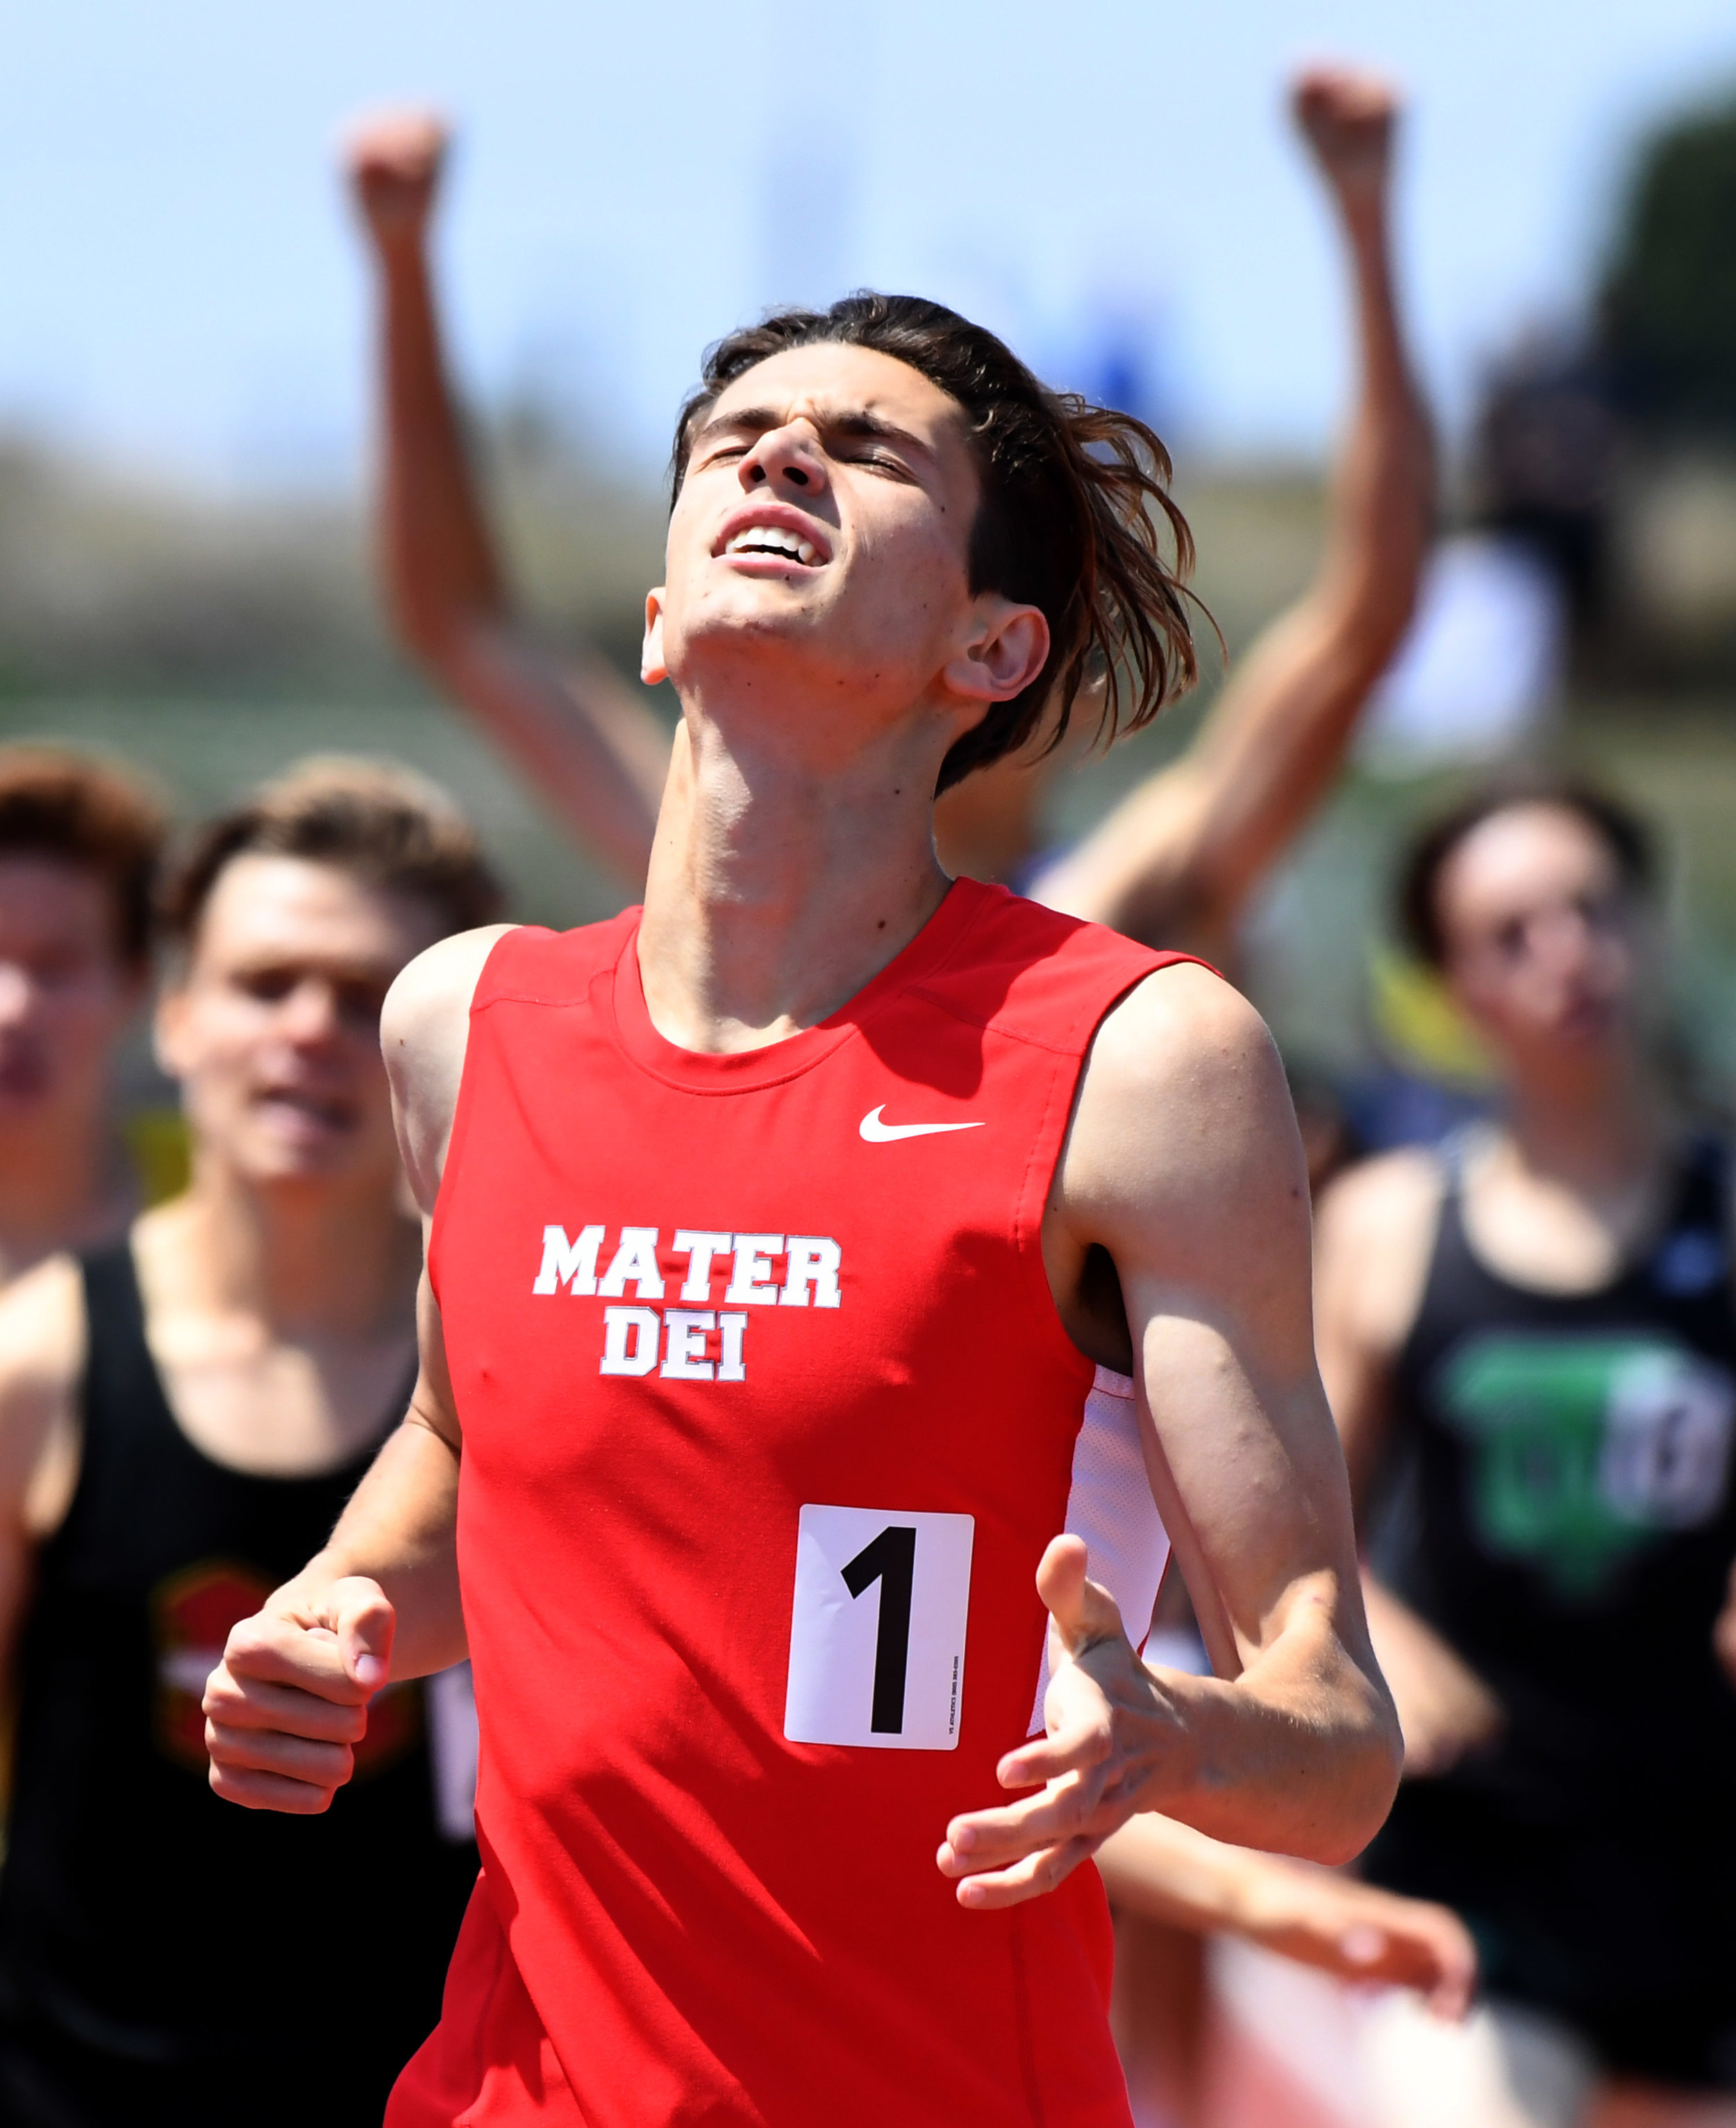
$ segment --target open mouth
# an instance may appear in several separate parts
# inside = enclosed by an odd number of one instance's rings
[[[344,1132],[353,1128],[357,1119],[353,1104],[338,1099],[317,1095],[303,1090],[277,1087],[267,1090],[259,1096],[259,1105],[293,1128],[312,1129],[321,1132]]]
[[[830,558],[829,547],[798,520],[793,523],[775,505],[762,515],[738,512],[730,521],[725,536],[713,552],[719,557],[761,559],[807,568],[823,566]]]
[[[793,558],[807,566],[813,566],[819,559],[818,549],[809,542],[776,527],[752,526],[736,534],[727,542],[723,551],[727,553],[757,553]]]

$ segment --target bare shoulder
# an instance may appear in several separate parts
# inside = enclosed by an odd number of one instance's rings
[[[399,974],[387,996],[381,1017],[382,1047],[393,1093],[401,1146],[413,1187],[425,1212],[431,1211],[458,1098],[467,1043],[470,1006],[485,965],[496,943],[514,926],[496,924],[443,938],[411,961]]]
[[[485,964],[498,940],[516,926],[498,923],[444,938],[415,957],[401,971],[387,993],[382,1014],[382,1038],[389,1066],[396,1052],[415,1052],[431,1039],[438,1040],[454,1020],[463,1023]]]
[[[1360,1257],[1394,1247],[1414,1247],[1419,1239],[1431,1237],[1442,1195],[1445,1171],[1439,1155],[1425,1147],[1408,1147],[1361,1161],[1340,1176],[1322,1192],[1316,1219],[1321,1254],[1343,1252]]]
[[[75,1260],[62,1255],[36,1266],[0,1294],[0,1508],[16,1526],[20,1521],[45,1536],[63,1519],[77,1471],[75,1403],[86,1355],[87,1333],[82,1274]]]
[[[26,1382],[52,1379],[68,1384],[75,1383],[84,1361],[85,1317],[82,1275],[75,1258],[62,1254],[36,1266],[0,1294],[0,1399]]]
[[[1445,1170],[1439,1156],[1425,1147],[1407,1147],[1365,1161],[1343,1175],[1322,1195],[1316,1218],[1316,1281],[1323,1332],[1335,1327],[1368,1349],[1389,1356],[1398,1349],[1415,1318],[1422,1299],[1444,1185]]]
[[[1081,1082],[1074,1128],[1077,1137],[1113,1136],[1127,1149],[1189,1166],[1236,1157],[1251,1138],[1263,1142],[1274,1128],[1288,1142],[1296,1133],[1282,1062],[1260,1014],[1231,984],[1201,965],[1181,963],[1153,972],[1107,1014],[1092,1044]]]
[[[1231,985],[1198,965],[1177,964],[1146,977],[1104,1018],[1086,1061],[1060,1179],[1067,1208],[1112,1229],[1090,1234],[1113,1247],[1112,1228],[1127,1220],[1143,1230],[1150,1246],[1184,1255],[1213,1237],[1253,1239],[1249,1223],[1277,1219],[1306,1246],[1307,1207],[1305,1165],[1281,1059],[1261,1017]]]
[[[1215,1059],[1225,1064],[1277,1055],[1269,1033],[1258,1011],[1231,983],[1200,962],[1181,960],[1150,973],[1111,1009],[1099,1027],[1092,1050],[1090,1068],[1094,1073],[1102,1062],[1116,1070],[1117,1059],[1131,1066],[1190,1074]]]

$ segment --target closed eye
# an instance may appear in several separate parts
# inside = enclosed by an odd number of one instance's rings
[[[841,462],[859,466],[907,481],[913,477],[908,469],[895,459],[880,454],[841,454]]]

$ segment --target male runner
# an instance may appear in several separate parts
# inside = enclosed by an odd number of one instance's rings
[[[1073,851],[1041,855],[1041,804],[1060,756],[1034,763],[1029,747],[949,789],[937,810],[941,853],[948,871],[1023,884],[1039,899],[1161,946],[1186,943],[1226,965],[1249,896],[1307,820],[1335,777],[1364,701],[1387,664],[1410,616],[1430,533],[1435,492],[1429,425],[1406,363],[1395,302],[1387,226],[1396,97],[1389,84],[1348,69],[1319,68],[1298,76],[1292,99],[1343,230],[1354,277],[1359,382],[1356,406],[1335,477],[1327,544],[1313,585],[1240,662],[1187,753],[1140,786]],[[661,724],[599,657],[557,652],[512,612],[447,384],[427,255],[427,236],[447,135],[438,119],[406,112],[368,121],[350,140],[349,171],[376,260],[381,295],[382,446],[378,536],[388,598],[401,640],[448,697],[469,710],[568,822],[584,847],[637,886],[643,878],[668,755]]]
[[[90,1245],[121,1232],[135,1206],[135,1186],[109,1124],[110,1074],[116,1047],[144,999],[149,976],[150,891],[164,826],[154,800],[120,769],[56,748],[0,747],[0,1285],[59,1248]]]
[[[1429,425],[1404,353],[1387,226],[1398,101],[1389,83],[1345,68],[1322,67],[1297,76],[1292,106],[1326,185],[1352,271],[1359,384],[1334,477],[1326,549],[1313,586],[1237,663],[1183,758],[1144,781],[1072,851],[1041,848],[1044,802],[1067,754],[1022,748],[947,789],[936,810],[939,853],[947,871],[1013,883],[1036,898],[1161,945],[1189,945],[1230,967],[1245,905],[1330,788],[1366,696],[1390,658],[1411,612],[1430,532],[1435,491]],[[346,160],[379,288],[381,453],[377,538],[384,587],[401,641],[448,698],[468,711],[562,817],[589,854],[638,886],[669,758],[662,724],[600,657],[551,646],[513,610],[449,387],[428,251],[448,135],[438,118],[407,112],[368,120],[351,135]],[[1148,1833],[1115,1860],[1110,1881],[1131,1995],[1118,2012],[1130,2046],[1141,2016],[1159,2008],[1145,1975],[1161,1958],[1182,1972],[1165,1997],[1198,1996],[1199,1928],[1255,1928],[1296,1943],[1370,1942],[1342,1911],[1362,1894],[1240,1853],[1204,1857]],[[1434,1947],[1454,1930],[1435,1907],[1382,1907],[1383,1956],[1392,1970],[1435,1974]],[[1440,2000],[1463,1986],[1464,1960],[1449,1956]],[[1150,1606],[1124,1589],[1136,1636]],[[1296,1918],[1304,1909],[1320,1921],[1313,1936]],[[1249,1917],[1285,1916],[1278,1932]],[[1168,2016],[1167,2051],[1181,2045]]]
[[[1158,1809],[1221,1837],[1342,1860],[1378,1825],[1396,1778],[1396,1732],[1365,1642],[1342,1468],[1311,1360],[1305,1176],[1280,1067],[1252,1010],[1214,976],[939,869],[932,848],[934,789],[997,758],[1103,669],[1109,720],[1145,720],[1192,667],[1184,607],[1160,539],[1162,447],[1137,423],[1049,394],[991,335],[917,299],[868,297],[776,318],[721,342],[681,424],[666,582],[648,596],[646,677],[673,680],[687,733],[666,789],[644,909],[574,934],[493,930],[425,955],[396,987],[384,1028],[408,1167],[431,1228],[414,1404],[318,1558],[232,1636],[206,1698],[216,1788],[249,1807],[318,1812],[346,1779],[374,1689],[472,1653],[484,1739],[477,1814],[486,1870],[456,1953],[443,2022],[394,2095],[393,2121],[685,2121],[1127,2122],[1127,2098],[1103,2014],[1107,1917],[1089,1852],[1137,1809]],[[1136,1375],[1151,1487],[1200,1602],[1219,1678],[1144,1669],[1065,1523],[1069,1477],[1098,1362]]]
[[[396,970],[431,941],[491,913],[496,897],[469,831],[448,804],[407,775],[327,762],[290,775],[204,829],[167,889],[173,972],[159,1011],[159,1053],[183,1085],[195,1150],[192,1187],[118,1239],[40,1264],[0,1299],[0,1629],[21,1712],[0,1906],[0,2116],[12,2128],[376,2122],[403,2054],[428,2031],[477,1859],[456,1795],[442,1836],[420,1688],[380,1701],[350,1806],[318,1826],[241,1817],[210,1794],[198,1696],[228,1628],[325,1537],[401,1404],[412,1370],[416,1233],[405,1206],[377,1038],[378,1005]],[[287,2046],[277,2026],[277,1991],[303,1993],[322,1958],[325,1909],[336,1896],[358,1896],[378,1960],[363,2020],[308,2019]]]
[[[1405,1784],[1366,1865],[1377,1883],[1457,1906],[1479,1938],[1495,2016],[1462,2039],[1429,2033],[1405,2062],[1383,2128],[1452,2117],[1557,2128],[1736,2124],[1736,1844],[1729,1824],[1736,1769],[1736,1614],[1726,1590],[1736,1540],[1736,1294],[1732,1294],[1730,1154],[1673,1117],[1647,1030],[1651,862],[1645,832],[1623,807],[1572,782],[1535,781],[1476,794],[1420,839],[1402,896],[1411,934],[1482,1037],[1505,1084],[1502,1118],[1435,1151],[1402,1151],[1349,1173],[1322,1203],[1319,1251],[1321,1361],[1361,1491],[1375,1496],[1370,1608],[1407,1742]]]

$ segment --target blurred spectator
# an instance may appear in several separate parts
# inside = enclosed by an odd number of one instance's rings
[[[1736,436],[1736,101],[1728,101],[1665,126],[1645,146],[1634,174],[1602,289],[1600,335],[1620,404],[1637,423],[1650,430],[1691,436]]]
[[[107,1117],[115,1052],[149,987],[152,889],[165,824],[155,798],[122,768],[47,747],[0,747],[0,1285],[59,1249],[98,1245],[120,1233],[138,1204],[138,1183]]]
[[[1582,632],[1594,626],[1606,606],[1608,540],[1620,435],[1605,368],[1596,349],[1570,339],[1540,335],[1528,337],[1490,379],[1473,439],[1471,458],[1472,511],[1478,527],[1527,549],[1549,568],[1561,587],[1574,628]]]
[[[1728,1804],[1736,1773],[1736,1696],[1714,1644],[1736,1653],[1726,1586],[1736,1546],[1731,1451],[1736,1393],[1729,1150],[1670,1113],[1647,1010],[1658,957],[1648,901],[1653,867],[1646,833],[1621,805],[1570,781],[1536,779],[1490,788],[1423,834],[1406,872],[1402,905],[1415,950],[1440,971],[1500,1075],[1503,1113],[1435,1150],[1397,1152],[1349,1173],[1326,1195],[1319,1223],[1319,1353],[1370,1536],[1368,1615],[1406,1735],[1406,1776],[1390,1821],[1365,1858],[1373,1882],[1455,1906],[1477,1938],[1492,2009],[1460,2048],[1439,2036],[1387,2051],[1383,2128],[1427,2121],[1577,2123],[1592,2119],[1655,2123],[1736,2121],[1736,1845]]]
[[[1565,599],[1576,669],[1599,687],[1621,676],[1665,682],[1729,671],[1736,650],[1736,556],[1729,531],[1736,493],[1729,464],[1736,439],[1736,105],[1728,102],[1665,123],[1641,146],[1623,198],[1601,282],[1582,330],[1529,335],[1491,376],[1472,444],[1469,506],[1477,533],[1520,546],[1550,573]]]
[[[426,944],[490,917],[498,898],[468,827],[445,797],[405,771],[327,761],[293,772],[202,830],[169,882],[164,905],[174,962],[157,1014],[159,1053],[183,1087],[194,1143],[192,1188],[122,1235],[40,1263],[0,1300],[0,1620],[21,1713],[0,1908],[0,2118],[18,2128],[377,2123],[396,2072],[436,2020],[445,1966],[477,1867],[463,1783],[474,1767],[462,1673],[385,1693],[370,1710],[353,1791],[318,1821],[239,1812],[210,1793],[202,1693],[230,1628],[316,1551],[411,1389],[419,1237],[403,1191],[377,1033],[381,1000],[397,970]],[[362,1885],[368,1900],[369,1978],[363,1996],[336,2013],[330,1915]],[[309,2006],[292,2047],[283,2046],[283,2003]],[[143,909],[121,940],[133,968],[143,951]]]

